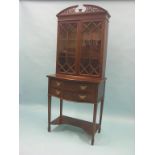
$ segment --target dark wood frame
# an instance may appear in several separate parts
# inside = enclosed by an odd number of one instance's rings
[[[76,126],[84,129],[87,133],[92,135],[91,145],[95,144],[94,143],[94,137],[97,130],[100,134],[104,103],[105,85],[106,80],[105,75],[106,58],[107,52],[107,44],[108,28],[108,24],[110,16],[108,12],[104,9],[100,7],[93,5],[84,5],[86,8],[85,12],[75,12],[76,6],[72,6],[63,10],[57,14],[58,19],[58,23],[63,21],[64,23],[76,21],[78,23],[77,28],[77,43],[75,56],[75,66],[76,74],[71,74],[63,73],[59,71],[58,66],[59,61],[58,50],[57,52],[56,71],[56,75],[48,75],[48,130],[50,133],[51,129],[51,124],[68,124]],[[83,21],[99,21],[102,23],[101,30],[101,34],[103,34],[101,41],[101,46],[99,54],[99,58],[98,60],[100,65],[99,68],[99,75],[83,75],[79,74],[79,69],[81,54],[81,38],[82,40],[81,31],[81,26]],[[93,104],[93,121],[91,122],[74,118],[69,117],[63,115],[63,100],[75,101],[77,102]],[[51,97],[54,96],[60,98],[60,113],[59,117],[52,121],[51,120]],[[99,123],[96,122],[97,110],[98,104],[100,101],[100,110]],[[57,50],[61,46],[59,42],[60,33],[58,28]]]

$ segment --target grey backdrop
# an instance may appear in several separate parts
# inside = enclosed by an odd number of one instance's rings
[[[74,155],[83,155],[87,154],[92,155],[134,155],[134,2],[125,1],[79,1],[74,2],[64,1],[21,1],[20,4],[20,107],[20,145],[19,147],[20,155],[63,155],[72,155],[74,151]],[[47,132],[47,80],[46,75],[50,73],[55,73],[56,53],[57,21],[56,14],[61,10],[69,6],[82,3],[98,5],[108,10],[111,15],[109,31],[109,36],[107,62],[106,75],[108,79],[106,85],[105,104],[102,123],[102,130],[100,134],[97,133],[95,137],[95,144],[92,148],[90,144],[90,136],[86,134],[82,129],[66,125],[56,126],[52,126],[52,133]],[[75,104],[65,101],[64,104],[63,114],[86,120],[92,121],[93,106],[89,104]],[[52,98],[52,120],[59,115],[59,100],[56,98]],[[99,119],[97,116],[97,123]]]
[[[84,2],[80,1],[73,2],[65,1],[52,1],[33,1],[35,2],[27,1],[21,1],[20,4],[20,104],[31,104],[42,105],[47,106],[47,80],[46,75],[50,73],[55,73],[56,53],[57,25],[57,21],[56,14],[61,10],[71,5],[78,4],[94,4],[104,8],[111,14],[109,30],[108,51],[107,60],[106,77],[108,78],[106,86],[105,103],[104,115],[118,115],[124,117],[128,117],[134,118],[134,2],[127,2],[119,1],[121,2],[109,1],[111,2],[105,1],[88,1]],[[74,109],[78,113],[79,108],[84,110],[81,112],[86,112],[90,113],[90,105],[72,104],[67,104],[67,100],[65,103],[66,108],[70,108]],[[59,102],[55,97],[53,102]]]

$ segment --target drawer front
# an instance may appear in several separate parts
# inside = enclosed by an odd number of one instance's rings
[[[64,91],[63,94],[63,99],[70,100],[70,101],[85,102],[95,102],[96,100],[95,94],[87,93],[76,93],[75,91],[75,93],[68,91]]]
[[[67,90],[75,92],[90,92],[90,93],[96,90],[96,85],[87,83],[75,82],[64,82],[64,87],[63,85],[64,90]]]
[[[68,100],[72,101],[83,102],[88,102],[93,103],[97,101],[97,96],[98,88],[97,84],[85,82],[81,82],[66,80],[55,79],[57,78],[53,79],[50,79],[49,84],[49,91],[48,93],[53,96]]]
[[[51,88],[55,88],[59,89],[63,87],[63,81],[55,79],[52,79],[50,82],[50,86]]]
[[[61,97],[62,95],[62,91],[59,89],[57,89],[51,88],[51,92],[50,90],[51,95],[58,97]]]
[[[88,94],[80,93],[76,95],[77,101],[79,101],[84,102],[82,101],[89,102],[93,102],[94,100],[94,96],[92,94]]]

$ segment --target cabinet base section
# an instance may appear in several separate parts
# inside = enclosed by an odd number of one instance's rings
[[[61,116],[57,118],[50,123],[50,124],[57,125],[64,124],[68,124],[74,126],[79,127],[86,131],[87,133],[91,135],[95,132],[95,134],[98,129],[99,131],[99,124],[95,124],[95,130],[93,133],[93,124],[94,123],[83,120],[78,119],[66,116]]]

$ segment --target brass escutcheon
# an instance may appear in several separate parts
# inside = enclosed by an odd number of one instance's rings
[[[89,86],[83,85],[81,86],[80,87],[81,90],[84,90]]]
[[[56,85],[59,86],[60,86],[61,83],[60,82],[56,82]]]
[[[60,93],[60,91],[56,90],[56,95],[59,95]]]
[[[84,95],[79,95],[79,98],[83,100],[84,99],[88,96]]]

